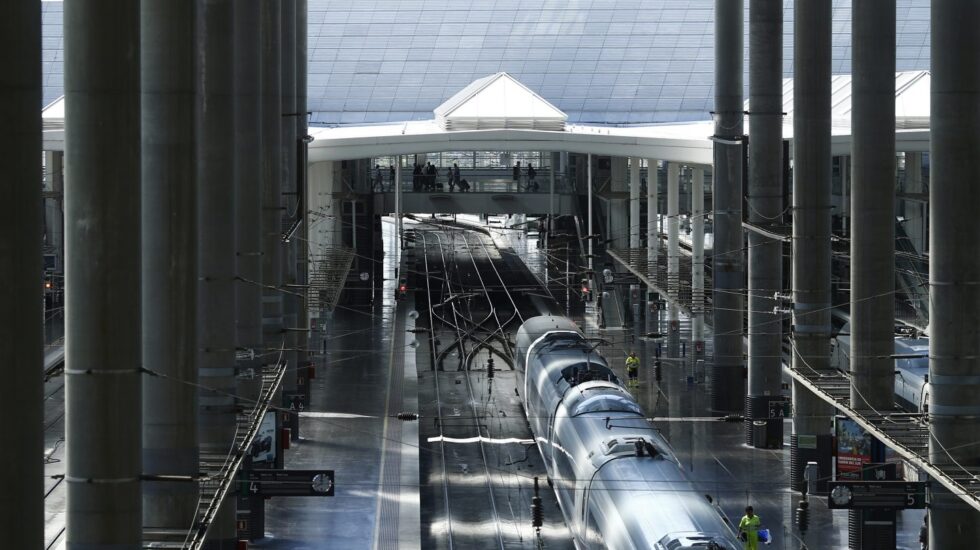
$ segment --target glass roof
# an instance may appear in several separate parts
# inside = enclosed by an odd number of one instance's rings
[[[505,71],[565,113],[572,124],[630,124],[708,119],[713,102],[713,0],[309,0],[309,104],[315,124],[354,124],[431,119],[433,110],[475,79]],[[929,0],[897,0],[898,71],[929,69]],[[62,1],[42,2],[44,105],[63,95]],[[850,0],[833,0],[833,73],[850,74]],[[785,0],[784,77],[791,77],[793,0]]]

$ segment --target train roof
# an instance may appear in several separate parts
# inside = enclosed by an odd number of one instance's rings
[[[625,508],[624,522],[631,533],[652,533],[646,526],[652,523],[671,526],[670,537],[679,540],[714,540],[719,543],[734,544],[731,526],[726,526],[719,512],[708,499],[706,494],[696,489],[677,464],[671,461],[650,458],[646,460],[613,460],[606,464],[597,475],[606,490],[616,492],[618,500],[630,502],[630,506]],[[663,538],[663,531],[657,531],[656,540],[644,541],[651,547]]]

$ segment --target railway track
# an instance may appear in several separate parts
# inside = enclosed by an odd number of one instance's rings
[[[422,381],[431,376],[432,399],[430,415],[434,420],[434,436],[429,437],[430,452],[430,486],[434,503],[429,540],[422,538],[425,548],[540,548],[530,523],[529,508],[534,475],[523,471],[531,466],[542,467],[527,430],[519,400],[511,394],[515,379],[511,334],[528,315],[528,306],[508,288],[513,282],[501,253],[485,235],[457,228],[440,227],[417,231],[417,243],[421,249],[420,268],[425,299],[416,303],[427,312],[430,328],[427,349],[430,365]],[[506,392],[496,388],[486,366],[489,357],[502,369],[495,374],[499,386],[508,388]],[[517,442],[499,444],[506,438],[514,438]]]

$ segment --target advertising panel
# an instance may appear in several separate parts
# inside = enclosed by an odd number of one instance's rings
[[[874,438],[855,422],[849,418],[837,416],[835,420],[836,450],[837,464],[836,471],[838,480],[861,480],[863,466],[873,461],[873,446]]]
[[[277,448],[276,441],[275,412],[268,412],[264,417],[257,433],[253,441],[251,452],[253,463],[261,463],[265,462],[272,463],[275,461]]]

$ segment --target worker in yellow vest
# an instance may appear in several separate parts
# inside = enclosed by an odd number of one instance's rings
[[[757,550],[759,539],[758,532],[762,523],[758,515],[754,515],[753,506],[749,506],[745,508],[745,514],[741,519],[738,527],[739,537],[743,542],[745,550]]]
[[[628,387],[634,387],[638,386],[638,380],[637,378],[639,369],[640,361],[636,355],[635,351],[631,351],[625,362],[628,378]]]

